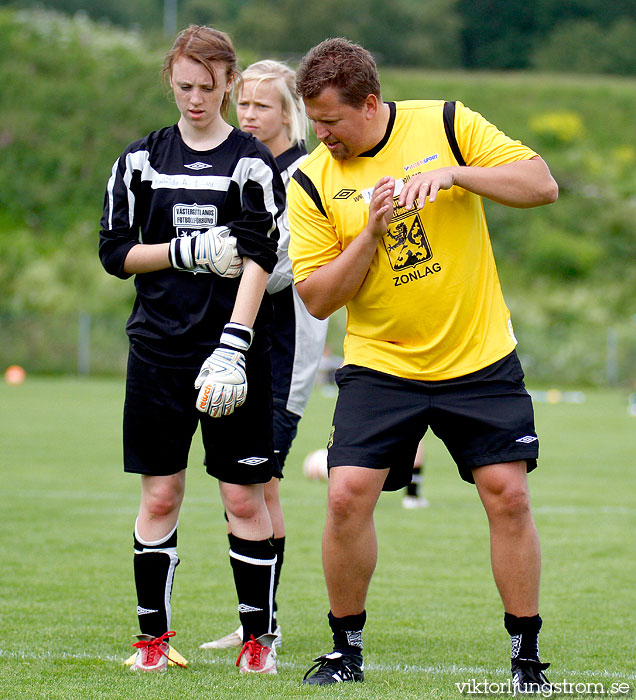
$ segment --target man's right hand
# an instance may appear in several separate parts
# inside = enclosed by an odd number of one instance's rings
[[[395,186],[395,179],[386,175],[375,185],[369,205],[369,214],[367,226],[368,231],[376,238],[380,239],[386,234],[393,212],[393,201]]]

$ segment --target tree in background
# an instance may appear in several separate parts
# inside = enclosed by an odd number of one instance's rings
[[[249,61],[265,55],[291,59],[301,55],[311,46],[330,36],[345,36],[370,48],[381,64],[437,68],[502,69],[528,69],[585,71],[635,75],[634,60],[636,5],[632,0],[538,0],[532,3],[522,0],[403,0],[367,0],[366,4],[351,0],[320,0],[308,3],[300,0],[175,0],[178,4],[178,26],[182,27],[192,23],[217,26],[230,33],[242,50],[250,52]],[[160,35],[163,25],[164,0],[47,0],[46,8],[72,15],[82,12],[93,19]],[[20,8],[41,7],[41,0],[0,0],[0,4]]]
[[[531,56],[535,51],[537,55],[545,44],[573,40],[578,48],[584,35],[590,36],[591,29],[594,44],[598,44],[598,38],[621,19],[636,21],[636,4],[631,0],[614,0],[610,3],[599,0],[538,0],[531,4],[524,0],[459,0],[456,9],[463,21],[462,43],[463,47],[463,65],[468,68],[507,69],[523,69],[532,66]],[[604,71],[586,64],[586,68],[592,72],[608,72],[634,74],[634,68],[625,64],[618,58],[613,61],[604,60],[603,66],[612,65],[611,69]],[[561,44],[561,53],[553,52],[542,61],[542,69],[563,70],[560,59],[569,49],[569,44]],[[560,33],[565,26],[580,26],[576,33],[569,30],[565,36]],[[636,45],[636,37],[631,28],[631,45]],[[565,66],[576,65],[570,59]],[[623,27],[620,37],[626,29],[629,34],[629,27]]]
[[[345,36],[364,45],[371,50],[381,63],[396,65],[424,65],[438,68],[459,67],[461,58],[460,45],[460,22],[453,8],[457,0],[431,0],[415,3],[410,0],[395,0],[389,4],[381,0],[372,0],[362,5],[355,0],[328,0],[300,5],[299,0],[269,0],[209,3],[205,0],[183,0],[181,13],[184,25],[193,22],[221,26],[230,32],[237,44],[255,55],[273,55],[285,57],[300,57],[310,47],[330,36]]]
[[[534,49],[530,57],[532,67],[546,72],[613,73],[620,73],[628,75],[636,75],[636,21],[622,17],[606,28],[590,20],[578,20],[559,25],[547,38]]]
[[[0,6],[22,9],[42,9],[45,4],[47,10],[59,11],[68,15],[84,14],[96,22],[106,21],[122,27],[131,28],[135,27],[146,30],[161,29],[163,22],[163,0],[48,0],[44,2],[40,0],[0,0]],[[184,0],[179,0],[182,4]]]

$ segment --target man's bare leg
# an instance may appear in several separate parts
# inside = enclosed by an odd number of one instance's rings
[[[361,613],[364,609],[367,592],[377,560],[377,541],[373,517],[374,510],[389,469],[379,470],[357,467],[335,467],[330,470],[327,519],[323,533],[322,546],[323,565],[332,614],[338,618]]]

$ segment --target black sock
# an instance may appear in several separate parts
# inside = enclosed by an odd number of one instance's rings
[[[271,541],[277,558],[276,560],[274,578],[274,579],[272,622],[272,629],[275,629],[277,625],[276,615],[278,607],[277,605],[276,596],[284,557],[285,541],[285,537],[275,538]]]
[[[505,627],[511,638],[511,658],[537,661],[539,660],[538,637],[542,624],[541,616],[537,615],[530,617],[517,617],[509,613],[505,613],[504,620]]]
[[[171,607],[170,603],[175,569],[179,563],[176,550],[177,542],[177,527],[164,539],[156,542],[145,542],[140,539],[135,528],[134,541],[134,575],[137,594],[137,612],[141,634],[159,637],[170,629],[171,619]]]
[[[230,533],[230,559],[239,603],[238,607],[239,615],[243,629],[243,640],[247,641],[253,636],[257,638],[264,634],[271,632],[275,565],[276,555],[270,539],[255,541],[243,540]]]
[[[329,623],[333,633],[334,651],[353,656],[362,656],[363,643],[362,638],[362,633],[364,625],[366,621],[366,610],[359,614],[336,618],[330,611],[328,615]]]

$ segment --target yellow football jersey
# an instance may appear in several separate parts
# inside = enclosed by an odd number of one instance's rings
[[[376,183],[387,174],[397,179],[393,215],[386,233],[379,245],[367,275],[358,293],[347,305],[347,332],[344,345],[345,363],[360,365],[401,377],[420,380],[445,380],[477,371],[510,353],[516,345],[508,310],[503,299],[483,209],[481,197],[456,186],[438,194],[435,203],[426,202],[424,209],[407,211],[397,206],[397,197],[404,182],[418,173],[458,164],[444,127],[444,101],[406,101],[389,104],[391,115],[385,137],[372,151],[348,160],[336,161],[322,144],[301,165],[288,189],[291,238],[289,249],[296,283],[306,279],[312,272],[337,257],[367,224],[369,198]],[[517,141],[513,141],[477,113],[456,102],[453,130],[465,165],[489,167],[534,157],[538,154]]]

